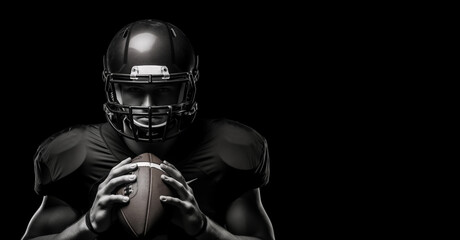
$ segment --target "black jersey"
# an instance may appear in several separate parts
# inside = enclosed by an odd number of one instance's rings
[[[243,193],[247,191],[267,184],[269,177],[269,156],[266,140],[253,129],[240,123],[226,119],[213,119],[211,120],[198,120],[188,129],[181,134],[176,145],[166,159],[174,164],[181,172],[187,181],[195,179],[190,185],[201,210],[209,217],[219,224],[223,225],[229,204]],[[111,168],[127,157],[135,157],[134,153],[127,148],[121,136],[107,123],[75,126],[53,135],[43,142],[38,149],[34,159],[35,169],[35,191],[40,195],[51,195],[56,196],[65,201],[82,215],[89,210],[93,201],[98,184],[105,179]],[[98,239],[128,239],[123,232],[119,232],[120,227],[115,225]],[[170,225],[166,231],[169,239],[188,239],[181,229]]]

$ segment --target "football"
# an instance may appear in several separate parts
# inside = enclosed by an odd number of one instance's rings
[[[166,210],[159,199],[160,195],[173,195],[172,190],[162,181],[161,176],[164,172],[159,165],[162,161],[157,157],[150,153],[143,153],[133,159],[131,163],[137,163],[138,166],[137,170],[131,173],[137,175],[137,180],[131,184],[124,186],[117,191],[117,194],[128,196],[130,200],[128,204],[120,208],[118,212],[118,216],[122,226],[136,238],[141,238],[147,236],[155,235],[161,233],[165,223],[165,219],[168,215]]]

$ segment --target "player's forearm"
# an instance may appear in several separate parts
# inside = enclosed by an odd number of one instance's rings
[[[207,224],[206,229],[203,233],[196,237],[197,240],[212,240],[216,239],[223,240],[265,240],[260,238],[247,236],[240,236],[234,235],[213,221],[209,218],[207,218]]]
[[[85,220],[84,218],[80,218],[78,221],[68,227],[63,231],[61,233],[31,238],[24,237],[23,240],[81,240],[86,240],[93,239],[97,236],[96,235],[89,231],[89,230],[86,225]]]

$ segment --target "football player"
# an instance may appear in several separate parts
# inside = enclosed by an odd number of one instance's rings
[[[249,127],[238,122],[226,119],[197,119],[196,84],[199,78],[198,58],[190,42],[181,30],[170,23],[156,20],[140,20],[127,25],[114,36],[104,57],[103,78],[107,100],[104,106],[107,122],[99,124],[73,126],[51,136],[40,145],[34,157],[35,181],[35,190],[44,200],[30,221],[22,239],[131,239],[130,235],[121,228],[114,210],[130,202],[127,196],[115,194],[117,188],[137,180],[129,173],[138,167],[130,160],[141,153],[150,152],[164,160],[160,167],[166,172],[161,179],[178,194],[171,196],[160,196],[159,200],[172,211],[170,221],[162,232],[156,234],[152,239],[274,239],[274,230],[262,204],[259,188],[269,181],[269,154],[265,138]]]

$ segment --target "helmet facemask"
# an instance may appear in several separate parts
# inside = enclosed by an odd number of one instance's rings
[[[147,142],[152,142],[163,141],[173,137],[180,133],[192,122],[196,115],[197,105],[195,98],[196,89],[195,85],[198,75],[192,72],[174,73],[170,74],[166,66],[149,65],[133,66],[130,74],[109,73],[106,69],[103,73],[103,77],[105,82],[105,88],[107,95],[107,103],[103,105],[109,122],[115,130],[124,136],[138,141]]]

